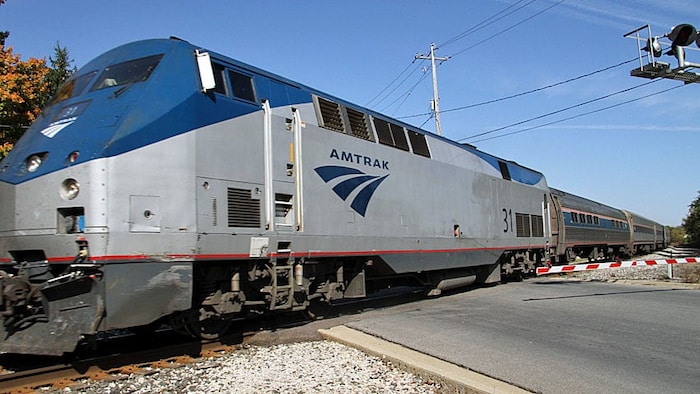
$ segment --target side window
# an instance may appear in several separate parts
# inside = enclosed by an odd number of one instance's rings
[[[504,162],[499,160],[498,162],[500,171],[501,171],[502,177],[502,178],[506,180],[510,180],[512,179],[507,164]]]
[[[229,71],[229,77],[231,84],[233,92],[233,96],[237,98],[242,99],[247,101],[256,102],[255,92],[253,86],[253,82],[252,77],[230,70]]]
[[[228,95],[227,90],[227,86],[225,78],[225,70],[224,66],[216,63],[212,63],[214,74],[215,81],[216,87],[215,85],[214,91],[219,94]]]

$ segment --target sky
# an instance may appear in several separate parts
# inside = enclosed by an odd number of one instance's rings
[[[278,74],[343,99],[435,132],[435,123],[429,112],[433,91],[429,61],[414,59],[415,54],[429,55],[431,42],[437,44],[436,56],[450,58],[437,66],[442,132],[444,137],[475,145],[478,149],[543,172],[550,186],[642,215],[669,226],[679,226],[700,189],[700,85],[664,79],[652,80],[630,76],[630,71],[640,66],[636,40],[622,36],[649,23],[653,35],[662,36],[677,24],[688,23],[700,28],[700,9],[694,0],[415,0],[197,1],[167,0],[100,2],[92,0],[8,0],[0,6],[0,31],[10,31],[6,44],[24,59],[52,57],[56,44],[67,48],[77,68],[109,49],[139,39],[175,37]],[[700,63],[700,50],[694,45],[686,49],[686,61]],[[664,56],[658,60],[677,66],[676,58]]]

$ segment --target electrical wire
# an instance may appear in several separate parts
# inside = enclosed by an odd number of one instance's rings
[[[487,131],[466,137],[458,141],[462,141],[490,134],[512,127],[526,123],[560,113],[592,103],[624,93],[628,92],[641,87],[660,81],[662,79],[657,79],[608,94],[567,107],[556,110],[521,121]]]
[[[518,4],[525,0],[519,0],[504,9],[489,17],[459,34],[449,39],[438,46],[438,47],[442,47],[446,46],[478,31],[489,26],[498,21],[522,9],[535,2],[537,0],[532,0],[529,2],[506,14],[499,17],[498,16],[504,13]]]
[[[495,103],[519,97],[538,92],[582,79],[606,71],[619,67],[632,62],[639,61],[637,57],[631,59],[584,74],[562,81],[551,84],[519,93],[478,103],[442,110],[439,112],[444,113],[458,111],[472,108]],[[396,119],[404,119],[425,116],[431,113],[422,113],[421,114],[409,115],[400,117]]]
[[[390,83],[365,104],[365,106],[368,106],[388,89],[415,63],[415,58],[414,61],[410,62]],[[401,85],[408,77],[408,75],[396,88],[387,94],[387,97]],[[377,104],[381,103],[385,99],[381,99]],[[416,70],[414,70],[409,76]]]
[[[443,45],[447,45],[483,28],[490,25],[499,20],[531,4],[537,0],[533,0],[500,17],[496,17],[524,0],[520,0],[495,15],[490,17],[464,32],[450,39]],[[453,57],[492,39],[511,30],[520,25],[561,4],[567,0],[559,0],[559,1],[523,20],[463,50],[456,53]],[[418,84],[425,78],[425,73],[414,86],[410,88],[408,92],[399,96],[393,101],[379,111],[382,111],[394,104],[403,97],[402,105]],[[374,105],[377,105],[386,99],[402,85],[418,69],[414,67],[414,70],[395,87],[380,100]],[[368,105],[381,95],[410,68],[410,63],[391,83],[372,99],[368,103]],[[489,20],[497,18],[491,21]]]
[[[573,105],[540,115],[536,116],[533,118],[522,120],[520,122],[512,123],[506,126],[499,127],[482,133],[471,135],[460,140],[462,141],[493,133],[526,123],[531,122],[534,120],[545,118],[554,115],[576,108],[615,96],[619,94],[626,93],[635,89],[655,83],[662,79],[655,79],[626,89],[619,90],[615,92]]]
[[[432,114],[418,127],[421,128],[430,120],[433,119],[433,115]]]
[[[537,0],[532,0],[527,3],[508,13],[499,17],[497,17],[523,1],[525,0],[519,0],[502,10],[467,30],[453,37],[442,44],[440,46],[448,45],[477,31],[482,29],[511,14],[531,4]],[[365,106],[369,106],[383,94],[414,64],[416,59],[411,62],[384,88],[365,104]],[[389,97],[415,72],[417,68],[413,68],[415,69],[381,99],[374,105],[378,105]],[[400,95],[392,104],[402,97],[405,95]],[[560,2],[566,1],[565,0],[561,0]],[[408,94],[410,96],[410,90]]]
[[[605,107],[572,116],[558,120],[527,128],[503,134],[489,137],[470,142],[472,144],[508,136],[525,132],[544,127],[578,118],[611,109],[657,95],[685,86],[686,85],[676,85],[676,86],[653,93],[642,96]],[[464,139],[472,138],[471,136]],[[658,79],[652,82],[660,80]],[[463,141],[463,139],[458,141]],[[650,84],[648,83],[644,85]]]
[[[420,65],[416,65],[416,67],[397,85],[381,99],[374,104],[377,106],[387,99],[401,86],[418,70],[420,69]],[[407,93],[404,93],[395,99],[388,105],[383,108],[387,108],[397,101]],[[414,87],[421,81],[425,78],[424,74],[419,80],[413,87],[409,89],[408,94],[409,96]]]
[[[529,21],[566,1],[567,0],[561,0],[559,1],[527,18],[526,18],[515,24],[494,34],[489,37],[466,48],[453,54],[451,57],[454,57],[458,55],[476,47],[501,35]]]
[[[406,101],[406,100],[412,93],[415,88],[426,78],[427,74],[428,73],[424,73],[418,80],[407,92],[402,95],[397,97],[397,98],[387,105],[379,110],[379,112],[383,112],[389,107],[395,103],[400,99],[403,97],[405,97],[404,101],[402,103]],[[399,109],[397,108],[396,107],[395,111]]]

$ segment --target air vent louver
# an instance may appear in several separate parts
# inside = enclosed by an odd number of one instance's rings
[[[253,199],[251,190],[232,188],[228,188],[228,227],[261,227],[260,210],[260,199]]]

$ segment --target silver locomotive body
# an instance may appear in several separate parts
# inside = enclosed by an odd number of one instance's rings
[[[177,330],[203,337],[216,337],[237,319],[263,312],[304,310],[316,304],[364,296],[390,286],[405,284],[427,286],[433,294],[477,282],[495,282],[504,274],[527,272],[546,261],[551,239],[549,191],[543,174],[429,133],[225,57],[204,52],[186,42],[172,39],[137,42],[109,51],[81,69],[0,166],[0,263],[2,267],[2,352],[60,354],[73,351],[77,344],[107,330],[151,326],[165,321]]]

